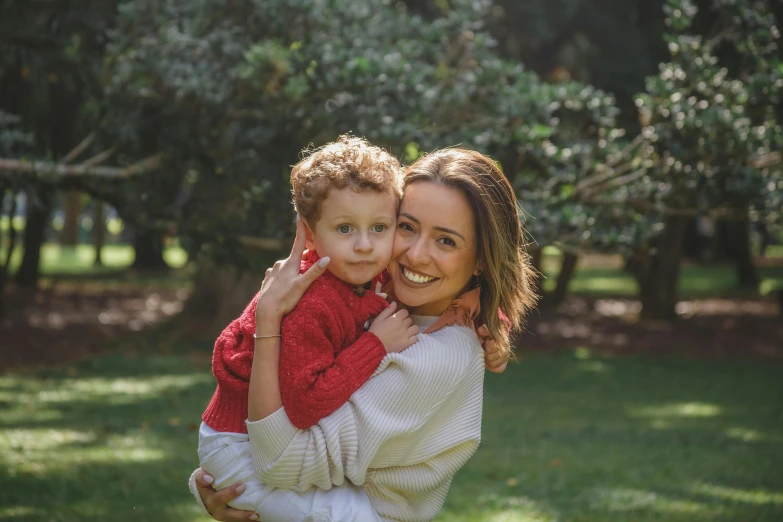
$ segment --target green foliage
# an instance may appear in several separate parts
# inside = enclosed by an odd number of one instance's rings
[[[718,36],[706,40],[693,32],[693,21],[698,11],[690,0],[669,0],[666,11],[672,34],[667,36],[672,61],[660,65],[660,74],[648,79],[646,92],[636,99],[645,124],[642,134],[654,148],[656,160],[640,197],[655,199],[661,208],[695,208],[703,212],[742,218],[749,205],[761,212],[768,212],[770,220],[777,219],[780,210],[769,197],[783,188],[780,164],[771,168],[757,165],[758,160],[780,149],[782,144],[780,90],[783,85],[780,51],[777,46],[779,33],[766,2],[716,0],[712,2],[721,22],[716,29]]]
[[[419,2],[324,0],[166,0],[130,0],[102,6],[82,0],[65,9],[42,3],[9,2],[20,8],[15,23],[55,44],[35,51],[28,41],[14,43],[22,52],[3,56],[0,78],[21,93],[29,83],[31,95],[49,101],[33,111],[28,102],[20,112],[34,129],[37,155],[61,154],[66,143],[40,145],[43,130],[56,124],[35,111],[53,112],[47,88],[79,110],[64,121],[99,124],[101,144],[117,147],[116,162],[124,165],[156,152],[166,153],[162,170],[125,182],[90,180],[81,186],[113,204],[132,225],[156,227],[180,235],[190,253],[238,265],[254,263],[239,244],[238,236],[289,236],[293,217],[288,199],[288,174],[303,145],[320,145],[349,130],[384,146],[408,162],[433,149],[457,144],[492,154],[516,187],[531,236],[539,243],[628,253],[660,235],[666,215],[675,212],[735,215],[751,211],[774,222],[783,206],[783,181],[779,162],[761,161],[783,147],[780,90],[783,73],[776,20],[764,2],[753,0],[709,0],[700,15],[689,0],[669,0],[666,15],[670,59],[649,79],[637,102],[641,130],[620,128],[618,102],[612,94],[579,82],[548,83],[503,52],[513,41],[496,41],[504,8],[511,19],[529,18],[528,46],[552,46],[596,2],[512,3],[464,0]],[[643,7],[625,7],[615,12],[596,14],[585,33],[594,40],[608,20],[634,18]],[[95,7],[96,13],[83,23],[80,17]],[[635,40],[628,45],[642,53],[643,44]]]
[[[615,128],[614,98],[587,86],[571,83],[551,86],[519,65],[499,58],[497,44],[485,27],[492,3],[461,1],[438,4],[429,19],[407,10],[404,4],[370,0],[358,4],[346,1],[282,0],[271,2],[156,2],[137,0],[122,4],[106,61],[108,119],[103,129],[122,142],[124,150],[140,155],[163,150],[169,153],[170,199],[179,194],[181,232],[190,238],[193,251],[237,263],[248,257],[236,247],[235,238],[241,234],[289,235],[291,208],[285,197],[288,171],[303,144],[321,144],[348,130],[363,135],[411,161],[427,150],[457,144],[487,152],[500,161],[510,177],[531,176],[520,188],[550,181],[562,201],[582,168],[596,161],[620,134]],[[549,199],[531,194],[523,203],[537,210],[549,206]]]
[[[766,3],[753,1],[712,1],[709,15],[717,21],[710,31],[718,35],[707,40],[695,32],[696,6],[690,1],[670,0],[666,7],[670,61],[661,64],[659,74],[648,78],[645,91],[636,98],[642,132],[629,142],[613,120],[617,113],[612,99],[597,96],[589,101],[578,99],[582,92],[570,92],[565,96],[576,125],[561,121],[547,127],[532,127],[530,137],[547,136],[526,152],[526,158],[544,158],[542,176],[526,176],[518,182],[520,199],[533,218],[526,223],[539,243],[608,250],[627,254],[652,243],[665,229],[665,217],[673,215],[708,215],[714,218],[747,219],[749,210],[771,222],[781,218],[783,171],[774,154],[782,148],[780,89],[783,85],[778,29]],[[590,114],[581,109],[581,104],[594,109]]]

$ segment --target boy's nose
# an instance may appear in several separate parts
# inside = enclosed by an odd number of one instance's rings
[[[354,245],[354,250],[358,252],[364,252],[371,251],[373,247],[372,246],[372,242],[367,234],[361,234]]]

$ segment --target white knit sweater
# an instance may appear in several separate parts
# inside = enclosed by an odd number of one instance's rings
[[[343,484],[346,478],[357,485],[363,485],[373,505],[382,519],[408,522],[429,521],[435,518],[441,509],[453,476],[468,460],[477,449],[480,441],[484,360],[482,349],[476,334],[468,328],[451,325],[431,334],[420,334],[418,342],[403,352],[390,354],[384,358],[372,378],[357,391],[346,404],[311,428],[301,431],[291,424],[282,408],[263,420],[247,423],[255,467],[263,483],[281,488],[303,491],[313,486],[326,489]],[[435,321],[435,317],[411,316],[422,331]]]

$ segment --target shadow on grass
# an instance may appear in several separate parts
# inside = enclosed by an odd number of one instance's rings
[[[536,355],[514,365],[503,375],[487,374],[482,446],[476,456],[456,475],[441,521],[733,521],[737,520],[776,521],[783,519],[783,365],[655,358],[596,358],[581,352],[550,356]],[[185,480],[196,464],[197,423],[214,387],[207,357],[189,358],[184,349],[169,356],[110,356],[87,361],[70,369],[0,376],[0,520],[32,522],[42,520],[82,521],[205,520],[189,496]]]

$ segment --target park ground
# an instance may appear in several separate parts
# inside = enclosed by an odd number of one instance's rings
[[[516,340],[518,360],[502,375],[486,374],[482,446],[475,457],[457,475],[439,521],[448,522],[783,521],[783,323],[774,299],[734,288],[730,267],[684,267],[679,321],[672,324],[638,322],[632,282],[613,259],[591,258],[582,264],[572,286],[573,295],[556,310],[532,314],[526,333]],[[53,248],[45,249],[43,290],[36,296],[11,294],[16,319],[0,325],[4,362],[0,386],[0,521],[206,521],[189,497],[185,479],[197,463],[195,451],[199,418],[215,384],[209,372],[211,341],[171,332],[190,290],[190,270],[176,249],[167,252],[167,259],[176,269],[162,276],[141,276],[124,270],[132,255],[119,246],[104,252],[105,268],[89,268],[90,252],[80,250],[64,256]],[[783,255],[775,252],[771,259],[759,260],[763,291],[783,282]]]

